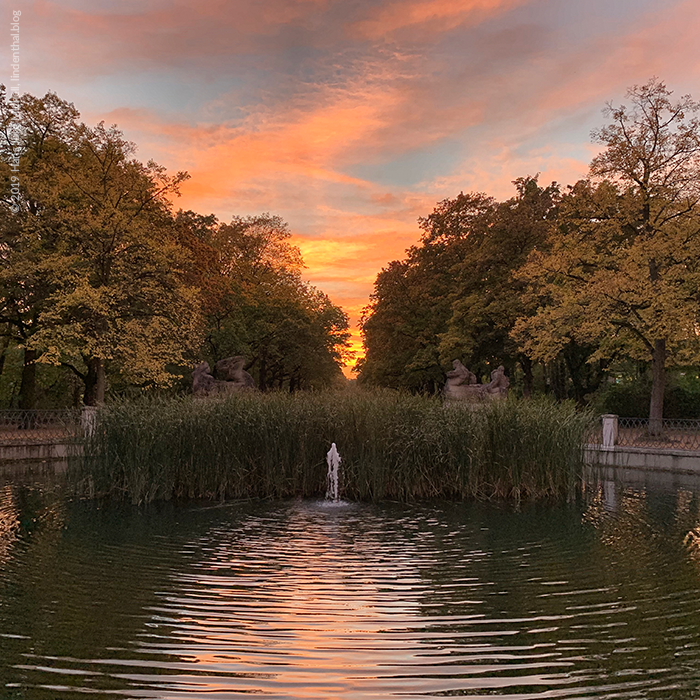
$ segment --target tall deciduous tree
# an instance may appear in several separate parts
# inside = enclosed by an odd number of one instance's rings
[[[514,278],[513,273],[523,264],[534,247],[543,243],[555,215],[559,196],[559,187],[554,183],[544,188],[539,186],[536,176],[515,180],[516,196],[493,207],[483,225],[470,231],[465,253],[454,269],[454,286],[450,296],[452,313],[445,334],[441,337],[440,352],[444,362],[459,357],[475,371],[487,375],[490,370],[502,363],[512,374],[516,364],[520,364],[524,378],[524,394],[529,395],[532,390],[532,364],[528,356],[521,352],[509,335],[517,318],[533,311],[521,296],[523,283]]]
[[[197,291],[183,283],[184,251],[177,246],[171,234],[168,195],[176,194],[179,185],[187,176],[183,172],[171,177],[152,161],[145,165],[133,158],[134,146],[123,139],[121,132],[99,125],[94,129],[80,127],[74,147],[63,157],[64,177],[58,178],[52,195],[60,202],[59,225],[62,230],[62,248],[46,256],[56,272],[56,287],[35,342],[45,349],[42,361],[64,363],[85,379],[85,403],[95,403],[104,400],[105,363],[111,361],[138,384],[166,385],[171,379],[164,366],[185,361],[186,353],[197,348]],[[80,359],[87,369],[83,373],[78,367]]]
[[[700,303],[700,124],[694,115],[700,107],[687,95],[676,101],[663,83],[653,80],[628,92],[629,104],[605,109],[611,123],[593,134],[605,149],[591,162],[591,181],[581,181],[561,201],[559,224],[550,237],[550,252],[536,252],[522,272],[533,284],[542,304],[536,316],[520,320],[513,334],[527,353],[542,359],[553,356],[570,337],[598,345],[597,357],[623,355],[652,360],[653,384],[650,408],[650,431],[661,431],[666,361],[690,362],[700,359],[699,317]]]
[[[488,227],[496,205],[492,198],[477,193],[467,194],[462,193],[455,198],[441,201],[429,216],[418,221],[423,230],[421,245],[410,247],[405,261],[393,261],[378,274],[369,306],[365,310],[362,327],[366,356],[359,366],[359,380],[366,383],[433,393],[444,384],[443,362],[440,356],[440,339],[447,330],[455,286],[456,267],[469,255],[469,249]]]
[[[40,98],[27,94],[8,98],[5,87],[0,85],[0,234],[0,320],[7,343],[22,350],[23,362],[19,394],[19,408],[32,408],[35,402],[36,362],[41,353],[31,341],[39,328],[39,318],[52,291],[44,265],[44,249],[55,240],[55,233],[48,223],[55,214],[54,208],[44,200],[40,183],[52,170],[57,154],[74,135],[79,115],[75,108],[52,93]],[[41,229],[39,222],[45,225],[42,234],[30,233],[28,229]]]
[[[303,261],[299,249],[290,242],[291,234],[287,225],[280,217],[265,214],[247,217],[234,217],[230,223],[220,223],[213,217],[202,217],[190,212],[179,212],[176,222],[182,240],[192,252],[195,263],[192,269],[193,281],[202,291],[202,308],[206,329],[205,355],[213,363],[229,355],[244,354],[248,359],[248,368],[262,390],[285,387],[290,390],[326,384],[340,378],[349,340],[347,315],[324,294],[302,280]]]
[[[156,163],[142,164],[133,157],[134,148],[118,130],[100,125],[92,129],[78,123],[75,109],[50,93],[43,98],[23,96],[11,114],[15,139],[20,138],[21,210],[9,218],[0,285],[8,310],[17,309],[25,329],[24,352],[40,362],[65,365],[82,378],[85,384],[84,403],[93,404],[104,400],[106,361],[137,384],[167,384],[171,378],[164,365],[183,361],[186,351],[197,347],[197,293],[184,282],[185,253],[173,238],[168,198],[187,176],[182,172],[170,178]]]

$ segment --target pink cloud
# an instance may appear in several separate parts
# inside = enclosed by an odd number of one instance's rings
[[[224,217],[268,210],[288,219],[307,262],[309,278],[358,319],[378,271],[418,239],[417,217],[428,215],[437,201],[470,190],[485,191],[502,199],[513,195],[512,179],[541,171],[541,181],[571,182],[584,175],[595,148],[588,143],[588,130],[602,121],[599,111],[607,99],[622,100],[625,88],[654,74],[692,86],[700,77],[700,7],[695,0],[687,0],[627,24],[627,34],[605,29],[576,43],[547,48],[550,35],[537,24],[500,27],[473,39],[473,61],[459,54],[431,52],[445,32],[462,31],[528,3],[524,0],[392,0],[371,8],[362,1],[324,33],[324,12],[345,7],[340,0],[211,1],[192,13],[191,4],[180,0],[147,7],[135,15],[102,15],[69,11],[46,1],[34,4],[49,44],[44,57],[57,57],[50,71],[63,72],[72,46],[85,72],[115,73],[142,60],[146,66],[168,67],[193,61],[214,71],[223,56],[261,51],[264,66],[280,48],[266,41],[292,26],[314,29],[310,41],[317,47],[349,34],[356,42],[303,65],[320,71],[321,81],[274,73],[258,102],[240,112],[237,93],[218,94],[187,120],[130,103],[100,116],[110,122],[116,121],[139,146],[140,158],[156,157],[172,170],[186,168],[193,174],[176,205]],[[413,150],[427,153],[446,138],[463,150],[457,163],[410,186],[357,175],[357,164],[391,165],[393,159]]]
[[[375,40],[405,30],[430,34],[448,31],[460,26],[477,24],[488,18],[506,11],[518,5],[525,4],[530,0],[393,0],[368,13],[367,17],[352,24],[349,29],[350,34],[361,38]]]
[[[171,0],[126,7],[110,12],[92,8],[88,11],[72,8],[51,0],[35,0],[31,13],[34,34],[26,36],[32,43],[32,53],[42,61],[42,73],[64,78],[67,68],[75,75],[121,73],[126,67],[155,68],[182,66],[195,70],[225,56],[239,56],[248,52],[260,53],[261,44],[268,51],[275,46],[268,41],[287,27],[312,23],[331,0],[212,0],[194,5],[190,0]]]

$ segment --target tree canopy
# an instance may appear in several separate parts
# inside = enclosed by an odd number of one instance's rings
[[[242,354],[248,358],[247,369],[252,373],[261,389],[286,387],[291,390],[328,384],[341,379],[340,365],[344,363],[349,343],[348,318],[344,311],[332,303],[327,295],[302,280],[303,261],[299,249],[290,243],[291,233],[287,224],[279,217],[268,214],[245,217],[234,217],[230,223],[221,223],[212,217],[204,221],[191,212],[180,212],[176,220],[184,243],[200,263],[195,266],[198,287],[202,290],[202,310],[206,332],[204,354],[213,363],[229,355]]]
[[[661,430],[666,363],[694,364],[700,362],[700,331],[698,324],[700,285],[700,123],[694,115],[700,108],[688,95],[675,102],[665,84],[655,80],[628,91],[630,106],[608,107],[606,113],[612,122],[593,135],[605,148],[591,163],[590,178],[573,186],[561,202],[557,224],[551,231],[546,248],[533,252],[521,275],[541,298],[536,315],[519,319],[513,335],[533,358],[546,359],[556,353],[568,336],[596,346],[594,357],[612,358],[624,356],[651,361],[653,378],[650,414],[652,430]]]
[[[229,223],[192,212],[173,213],[172,203],[188,173],[169,174],[155,162],[142,163],[135,156],[136,147],[114,126],[86,127],[75,107],[50,93],[40,98],[27,94],[10,98],[0,86],[0,333],[3,339],[2,359],[15,348],[22,353],[22,370],[17,402],[26,409],[36,405],[37,370],[52,365],[64,369],[80,380],[85,404],[103,402],[109,377],[114,386],[165,387],[173,385],[198,359],[219,359],[228,354],[247,354],[263,389],[272,386],[294,388],[337,380],[347,344],[347,316],[322,293],[301,280],[303,262],[286,223],[276,216],[233,217]]]
[[[659,430],[662,414],[666,364],[700,364],[700,139],[699,104],[686,95],[676,101],[663,83],[655,79],[629,90],[627,105],[608,105],[604,113],[609,123],[592,134],[603,149],[591,162],[589,177],[569,187],[539,185],[537,176],[515,180],[517,195],[501,203],[481,193],[463,194],[439,203],[432,214],[418,222],[423,231],[420,245],[409,249],[405,260],[392,262],[379,275],[362,324],[367,354],[359,368],[362,381],[429,391],[442,384],[450,359],[459,358],[481,377],[499,363],[521,377],[524,394],[531,391],[533,365],[540,364],[555,395],[583,400],[599,385],[610,362],[626,358],[651,364],[653,377],[650,413],[652,430]]]
[[[543,188],[533,176],[514,181],[517,193],[513,198],[501,203],[481,193],[463,194],[441,202],[429,216],[418,221],[423,230],[421,245],[409,248],[406,260],[393,262],[379,274],[362,326],[367,354],[360,370],[361,381],[434,392],[444,383],[445,370],[457,356],[480,376],[486,376],[501,363],[512,371],[519,365],[527,379],[527,391],[532,387],[530,361],[509,334],[525,307],[521,294],[524,284],[514,279],[514,274],[536,244],[543,242],[558,201],[559,191],[555,183]]]

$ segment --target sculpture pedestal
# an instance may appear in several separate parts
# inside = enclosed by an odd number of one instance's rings
[[[477,384],[475,375],[471,372],[458,360],[453,360],[453,370],[447,373],[447,382],[444,388],[444,395],[447,400],[464,401],[473,403],[507,398],[509,381],[504,372],[504,367],[500,366],[491,373],[491,382],[487,384]]]
[[[484,385],[476,384],[471,385],[460,385],[454,386],[446,385],[444,394],[446,399],[462,401],[482,401],[486,396],[484,389]]]

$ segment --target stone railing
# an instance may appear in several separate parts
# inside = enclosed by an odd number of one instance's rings
[[[0,445],[41,443],[54,442],[74,442],[82,439],[84,435],[90,434],[94,429],[97,407],[84,407],[80,409],[34,410],[11,409],[7,410],[0,410]]]
[[[619,417],[614,414],[606,414],[601,416],[602,428],[602,434],[598,431],[598,436],[593,436],[591,441],[601,445],[605,449],[611,449],[618,446],[623,447],[672,449],[685,450],[700,450],[700,420],[680,419],[663,419],[661,433],[655,434],[649,432],[649,419]]]

